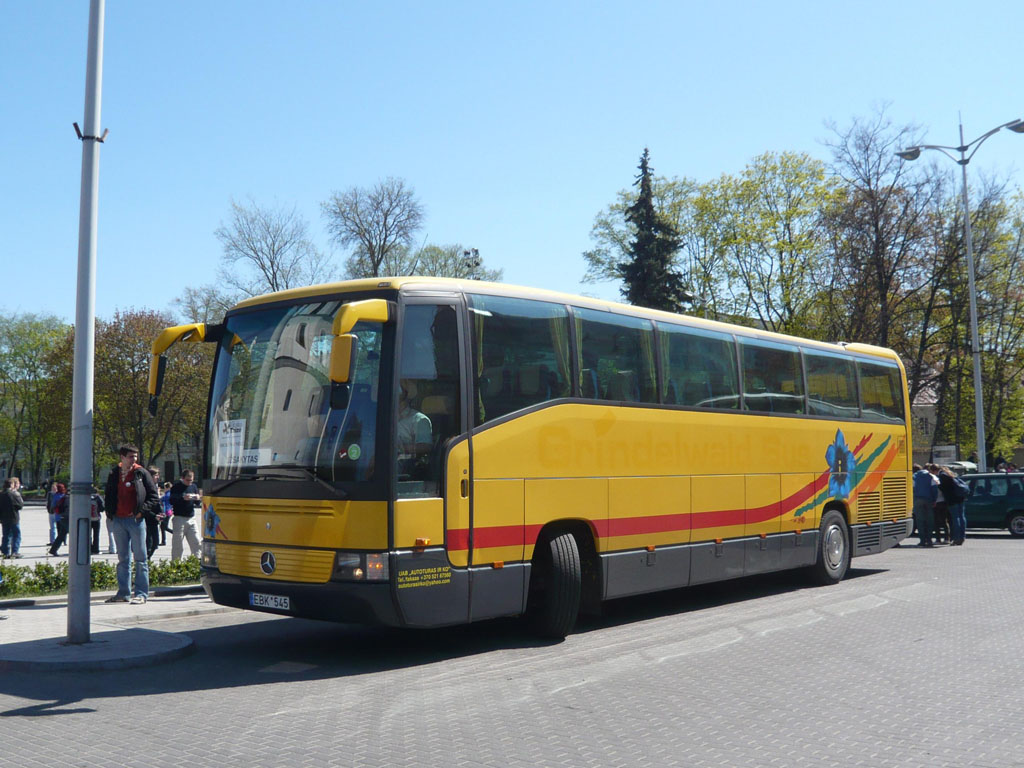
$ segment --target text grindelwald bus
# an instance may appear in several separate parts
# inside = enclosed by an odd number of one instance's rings
[[[168,347],[179,340],[216,343],[202,481],[205,494],[202,584],[216,603],[317,619],[424,627],[527,614],[542,634],[559,638],[571,631],[579,613],[611,598],[800,567],[824,585],[842,580],[852,557],[881,552],[909,535],[909,407],[904,369],[891,350],[858,344],[829,344],[581,297],[495,284],[432,278],[396,278],[343,282],[281,292],[242,301],[217,325],[193,324],[167,329],[155,343],[149,391],[158,395]]]

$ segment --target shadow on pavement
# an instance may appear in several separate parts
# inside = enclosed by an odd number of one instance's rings
[[[519,619],[497,619],[469,625],[428,630],[376,628],[247,613],[234,625],[184,630],[194,640],[194,654],[158,667],[97,672],[9,672],[0,677],[0,693],[44,703],[0,712],[0,717],[59,715],[93,710],[76,705],[95,695],[109,698],[255,686],[280,682],[352,677],[433,664],[499,650],[525,649],[543,653],[560,643],[537,640]],[[809,588],[804,574],[785,572],[613,600],[604,604],[602,616],[582,616],[574,633],[584,634],[641,621],[694,612]],[[847,579],[866,578],[888,569],[850,568]],[[69,691],[88,691],[82,698],[69,697]]]

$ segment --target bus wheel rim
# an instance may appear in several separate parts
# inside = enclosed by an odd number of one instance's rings
[[[838,525],[831,525],[826,532],[824,552],[828,567],[833,571],[841,567],[845,555],[844,551],[845,547],[844,537]]]

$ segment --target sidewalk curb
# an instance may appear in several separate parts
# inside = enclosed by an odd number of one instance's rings
[[[184,657],[194,651],[194,641],[186,635],[141,628],[112,628],[106,632],[92,633],[89,643],[74,646],[62,638],[50,638],[25,642],[4,648],[4,658],[0,658],[0,671],[7,672],[97,671],[144,667]],[[117,638],[117,647],[140,648],[145,649],[138,656],[118,650],[116,657],[110,657],[106,648],[111,632]],[[51,657],[41,661],[39,656]],[[129,639],[125,642],[126,633],[130,633]]]

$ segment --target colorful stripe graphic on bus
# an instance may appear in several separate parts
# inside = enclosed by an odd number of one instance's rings
[[[605,540],[638,535],[661,535],[679,532],[681,542],[689,531],[691,541],[702,541],[720,535],[721,529],[746,527],[781,519],[800,525],[806,517],[811,521],[828,500],[837,500],[851,505],[860,495],[873,491],[878,487],[885,472],[890,469],[898,453],[896,441],[887,435],[875,446],[870,446],[875,433],[866,434],[852,449],[841,429],[837,431],[834,438],[821,454],[825,464],[823,471],[797,490],[778,500],[769,500],[761,506],[717,509],[645,516],[616,517],[587,520],[596,538]],[[503,547],[532,546],[544,525],[538,522],[524,525],[477,526],[473,532],[474,549]],[[466,551],[469,546],[469,529],[448,530],[448,547],[450,551]]]
[[[828,474],[829,478],[828,488],[816,494],[809,502],[795,511],[794,516],[800,517],[830,499],[853,501],[860,494],[872,491],[878,486],[882,473],[890,468],[898,451],[891,437],[887,437],[867,455],[863,455],[865,448],[871,440],[873,433],[864,436],[855,448],[851,451],[847,448],[844,435],[838,429],[835,440],[827,449],[825,458],[829,466]],[[847,455],[842,455],[840,451],[845,451]]]

